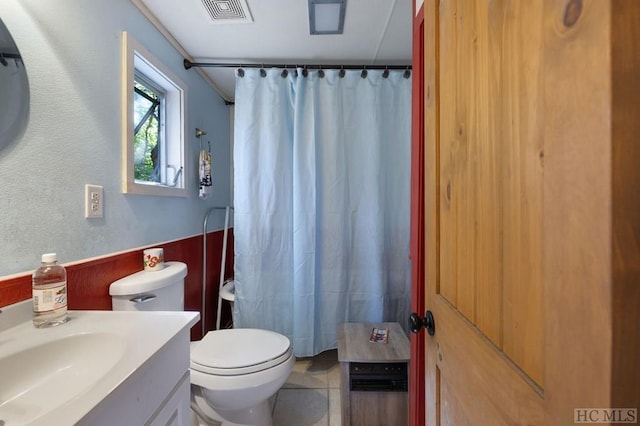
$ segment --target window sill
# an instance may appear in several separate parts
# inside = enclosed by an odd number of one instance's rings
[[[188,197],[188,190],[185,188],[171,187],[159,184],[152,183],[144,184],[135,182],[124,181],[123,188],[122,187],[123,193],[128,194],[146,195],[159,196],[184,197]]]

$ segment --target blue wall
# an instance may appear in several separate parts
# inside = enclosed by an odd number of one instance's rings
[[[0,277],[31,270],[38,266],[41,253],[56,251],[62,263],[80,260],[187,237],[201,233],[204,213],[210,207],[230,204],[230,109],[203,78],[194,70],[183,70],[181,55],[129,0],[1,0],[0,17],[11,32],[21,52],[29,78],[31,100],[28,126],[21,140],[0,152]],[[187,176],[190,189],[188,198],[124,195],[121,191],[121,31],[126,31],[161,61],[187,85],[187,160],[191,166]],[[196,126],[207,131],[204,141],[212,141],[214,187],[212,195],[204,201],[198,198],[197,161],[199,146],[194,134]],[[104,189],[104,219],[90,220],[84,218],[84,184],[102,185]],[[222,212],[211,216],[209,230],[222,229],[224,217]]]

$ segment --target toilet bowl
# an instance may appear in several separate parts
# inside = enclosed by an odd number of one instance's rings
[[[244,424],[260,426],[271,426],[271,409],[268,400],[283,385],[292,369],[295,361],[289,341],[286,337],[272,331],[252,329],[228,329],[209,332],[201,341],[192,343],[191,352],[191,381],[193,393],[192,400],[205,415],[215,421],[222,421],[223,425],[230,424]]]
[[[272,426],[271,410],[269,400],[283,385],[293,368],[295,358],[288,338],[274,331],[254,329],[227,329],[210,331],[199,341],[191,343],[190,374],[191,378],[193,421],[203,425],[220,423],[224,426]],[[165,262],[165,268],[159,271],[141,271],[112,283],[109,290],[113,310],[184,310],[184,278],[187,272],[186,264],[179,262]]]

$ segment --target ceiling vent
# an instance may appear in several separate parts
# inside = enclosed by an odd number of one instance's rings
[[[249,23],[253,22],[249,9],[245,0],[202,0],[203,4],[210,16],[213,23]]]

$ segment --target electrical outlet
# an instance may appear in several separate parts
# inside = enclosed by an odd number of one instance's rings
[[[103,190],[102,186],[93,185],[85,184],[85,218],[103,218],[104,203]]]

